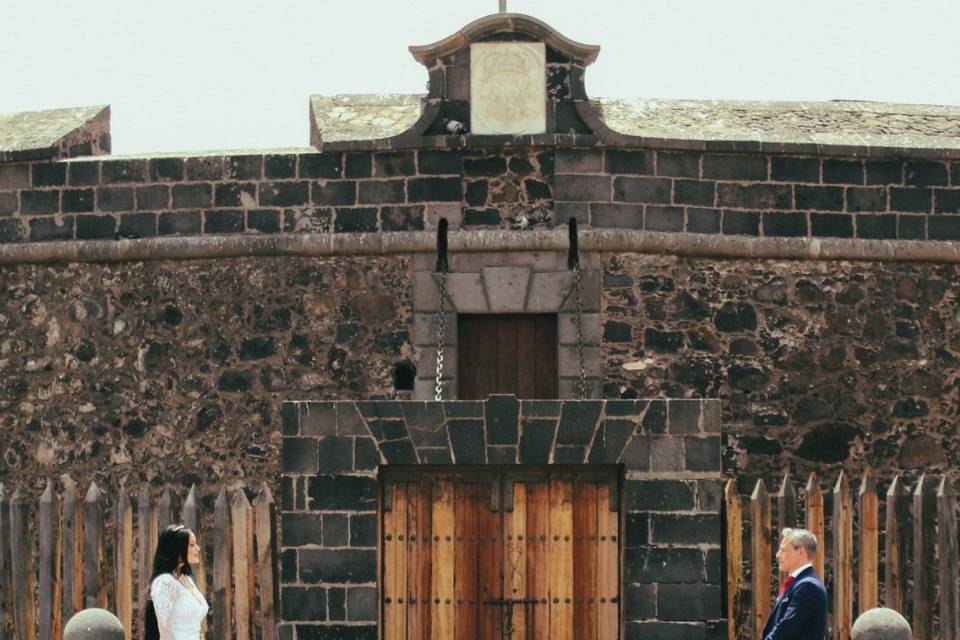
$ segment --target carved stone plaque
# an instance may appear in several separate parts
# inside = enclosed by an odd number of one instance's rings
[[[477,134],[537,134],[546,132],[546,88],[545,43],[508,42],[504,43],[475,43],[471,45],[471,132]]]

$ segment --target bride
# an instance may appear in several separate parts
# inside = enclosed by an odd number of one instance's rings
[[[150,587],[150,596],[144,611],[145,640],[200,640],[201,625],[209,609],[206,600],[192,579],[191,565],[200,562],[200,548],[193,532],[181,525],[171,525],[160,534],[155,555]]]

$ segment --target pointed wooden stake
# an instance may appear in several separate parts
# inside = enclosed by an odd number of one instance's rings
[[[907,604],[908,550],[911,539],[910,530],[910,513],[909,498],[900,476],[896,475],[886,494],[885,536],[885,606],[895,610],[903,615],[907,615]]]
[[[29,529],[29,505],[19,486],[10,498],[11,574],[14,631],[16,640],[34,640],[36,636],[35,627],[36,623],[35,602],[35,575],[32,546]]]
[[[935,592],[934,568],[936,537],[936,497],[925,474],[920,476],[913,495],[914,552],[913,563],[913,614],[912,625],[915,638],[933,638],[933,623]]]
[[[72,478],[68,477],[64,481],[64,497],[62,515],[63,529],[62,552],[62,576],[63,584],[61,602],[61,620],[64,626],[74,614],[84,608],[83,597],[83,529],[84,513],[78,485]]]
[[[833,592],[834,638],[849,638],[853,620],[853,544],[851,495],[846,475],[841,471],[833,490],[833,515],[831,524],[833,529],[833,557],[834,585]]]
[[[772,596],[771,590],[772,570],[771,543],[771,519],[769,494],[762,480],[758,480],[750,499],[751,529],[751,552],[753,605],[751,614],[753,622],[754,638],[761,638],[766,619],[770,611]]]
[[[877,494],[873,469],[868,467],[865,471],[858,493],[860,536],[859,550],[860,554],[859,567],[859,612],[861,613],[878,606],[879,575],[878,565],[879,561],[879,499]]]
[[[231,517],[233,529],[233,566],[236,621],[235,619],[236,640],[248,640],[252,637],[251,618],[255,608],[253,578],[254,574],[253,523],[252,508],[242,487],[236,490],[231,505]]]
[[[814,534],[818,541],[818,552],[813,561],[814,568],[818,576],[824,579],[825,558],[827,552],[825,534],[825,511],[823,494],[816,472],[811,472],[805,488],[806,510],[806,528]]]
[[[40,640],[51,640],[58,639],[60,635],[61,607],[60,598],[61,540],[61,529],[60,511],[52,480],[49,480],[41,497],[38,511],[39,559],[38,611],[39,635]]]
[[[173,497],[169,487],[166,487],[163,492],[157,509],[158,531],[161,532],[171,525],[176,524],[173,519]]]
[[[204,537],[202,515],[195,485],[193,485],[188,494],[181,511],[181,522],[195,534],[200,550],[200,559],[197,566],[193,567],[194,578],[201,592],[207,595],[206,556],[205,535]]]
[[[84,600],[86,608],[106,608],[107,604],[106,577],[104,570],[104,496],[95,482],[91,484],[84,500],[84,541],[85,545],[84,564]]]
[[[276,606],[279,601],[278,582],[275,567],[277,552],[275,536],[275,507],[272,494],[267,484],[263,483],[261,489],[254,502],[254,507],[256,535],[256,557],[257,575],[260,587],[260,605],[258,619],[262,639],[273,638],[276,622]]]
[[[958,553],[957,521],[955,513],[956,507],[956,499],[952,486],[944,475],[937,490],[939,573],[940,622],[942,640],[960,640],[960,593],[958,593],[957,569],[959,560]]]
[[[154,555],[157,542],[157,516],[149,486],[144,485],[139,492],[137,502],[138,567],[137,575],[138,581],[138,595],[139,611],[143,611],[149,591]],[[144,638],[142,623],[139,627],[139,637]]]
[[[121,622],[124,628],[126,640],[131,640],[132,636],[133,602],[133,511],[128,494],[125,488],[121,488],[114,511],[114,544],[115,600],[118,618]]]
[[[213,587],[214,591],[213,610],[213,638],[230,638],[232,625],[232,598],[230,561],[231,557],[231,542],[229,514],[229,503],[225,486],[220,492],[215,502],[213,541]]]
[[[726,531],[727,591],[726,611],[729,638],[736,638],[736,633],[741,611],[741,589],[743,578],[743,528],[742,505],[735,481],[731,479],[727,481],[724,492],[724,514]]]

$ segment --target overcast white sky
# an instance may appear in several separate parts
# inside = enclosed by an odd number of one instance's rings
[[[344,93],[415,93],[424,91],[426,72],[407,52],[407,46],[433,43],[479,17],[497,11],[497,0],[259,0],[84,0],[0,0],[0,113],[78,105],[112,104],[114,153],[209,149],[304,146],[308,143],[308,95]],[[602,46],[598,61],[586,72],[587,89],[591,96],[711,99],[795,100],[849,99],[960,105],[960,0],[565,0],[509,0],[508,9],[542,19],[573,40]]]

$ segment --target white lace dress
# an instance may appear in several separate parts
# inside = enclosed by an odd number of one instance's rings
[[[191,578],[186,576],[186,585],[168,572],[160,575],[151,582],[150,595],[156,613],[159,629],[160,640],[199,640],[201,631],[201,625],[209,609],[207,602]]]

